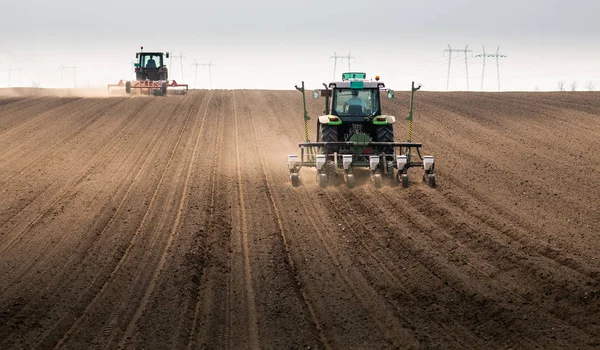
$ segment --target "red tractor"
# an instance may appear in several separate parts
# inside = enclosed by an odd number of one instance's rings
[[[173,80],[168,80],[168,71],[165,58],[169,58],[169,53],[157,52],[143,52],[143,47],[141,47],[141,51],[136,54],[135,72],[136,76],[136,81],[125,81],[121,80],[118,84],[108,84],[109,93],[121,92],[124,90],[126,94],[136,93],[143,94],[161,96],[166,96],[169,90],[169,94],[183,95],[188,93],[188,84],[179,84]]]

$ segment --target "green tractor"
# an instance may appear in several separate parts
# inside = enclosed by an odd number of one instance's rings
[[[108,90],[110,94],[124,92],[127,94],[140,94],[162,96],[166,96],[168,91],[174,95],[184,95],[188,93],[188,84],[179,84],[174,80],[168,80],[168,71],[166,59],[169,59],[169,53],[157,52],[144,52],[142,46],[140,52],[136,52],[136,61],[134,70],[136,77],[136,81],[126,81],[122,80],[115,84],[108,84]]]
[[[293,155],[288,156],[288,165],[291,183],[297,187],[300,183],[300,169],[305,166],[316,168],[318,184],[323,187],[333,184],[338,175],[343,174],[343,179],[349,188],[355,187],[354,170],[361,168],[369,170],[371,179],[376,187],[380,187],[385,177],[393,184],[401,183],[403,187],[409,187],[408,168],[420,167],[424,170],[423,180],[435,188],[434,156],[422,156],[420,149],[423,144],[412,142],[412,110],[414,93],[421,87],[415,87],[413,82],[409,119],[411,124],[409,142],[394,142],[394,125],[397,118],[382,113],[380,99],[381,93],[386,93],[388,98],[394,98],[393,90],[386,89],[384,83],[380,81],[378,76],[373,80],[367,80],[365,73],[351,72],[342,74],[342,81],[332,82],[323,89],[314,90],[313,95],[315,99],[321,97],[325,98],[325,115],[319,116],[316,130],[317,142],[310,142],[308,136],[306,104],[304,82],[300,88],[295,86],[303,94],[306,141],[299,144],[301,156]]]

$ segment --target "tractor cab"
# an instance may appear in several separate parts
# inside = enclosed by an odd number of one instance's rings
[[[155,52],[136,52],[137,63],[135,65],[136,80],[140,81],[144,80],[159,81],[168,80],[168,73],[164,57],[169,58],[169,53]]]
[[[366,81],[366,73],[349,72],[351,73],[343,73],[341,82],[333,82],[328,85],[332,90],[332,99],[331,114],[341,117],[344,120],[349,120],[355,119],[351,117],[370,117],[381,114],[379,91],[385,85],[376,81]]]
[[[354,123],[367,121],[372,118],[381,114],[380,91],[385,88],[384,82],[379,82],[379,77],[374,81],[366,79],[366,74],[357,72],[342,73],[342,81],[330,82],[326,89],[315,90],[314,97],[325,96],[326,100],[325,113],[328,115],[337,116],[343,121]]]

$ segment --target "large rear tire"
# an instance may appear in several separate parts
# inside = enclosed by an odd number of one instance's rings
[[[320,124],[320,134],[321,138],[320,142],[337,142],[338,140],[338,128],[339,127],[326,124]]]
[[[393,126],[392,124],[388,124],[386,125],[378,126],[376,130],[376,142],[394,142],[394,135]],[[380,150],[387,154],[393,154],[393,147],[385,147]]]
[[[338,127],[326,124],[320,124],[320,142],[338,142]],[[331,154],[338,151],[339,146],[328,146],[323,149],[324,153]]]
[[[335,125],[321,124],[321,138],[320,142],[336,142],[338,139],[338,130],[337,125]]]

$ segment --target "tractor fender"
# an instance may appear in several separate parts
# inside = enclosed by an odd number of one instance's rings
[[[372,120],[374,125],[386,125],[393,124],[396,122],[396,118],[394,116],[380,115],[379,116],[375,116]]]

